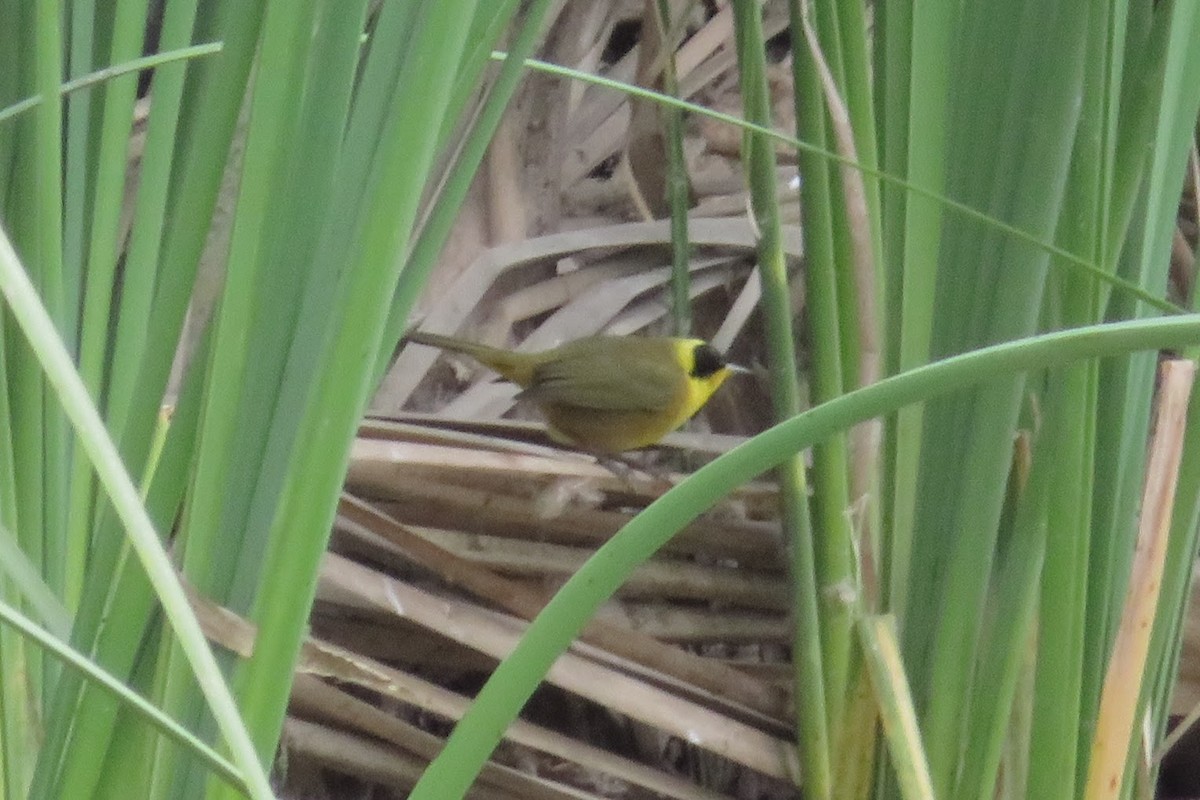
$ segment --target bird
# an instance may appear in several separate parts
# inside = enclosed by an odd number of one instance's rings
[[[517,398],[533,401],[539,408],[553,440],[601,455],[615,455],[653,445],[693,416],[732,373],[749,371],[728,361],[705,340],[690,338],[600,335],[581,338],[541,352],[519,352],[434,333],[411,331],[404,340],[469,356],[523,389]]]

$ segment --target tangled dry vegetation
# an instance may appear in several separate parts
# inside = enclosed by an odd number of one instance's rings
[[[513,408],[515,389],[426,347],[400,351],[357,442],[287,722],[283,755],[292,796],[400,797],[410,787],[479,686],[552,591],[607,537],[662,490],[658,477],[617,477],[588,457],[561,450]],[[771,488],[764,484],[745,488],[691,528],[637,574],[556,667],[477,784],[472,796],[492,798],[796,798],[789,693],[787,586]],[[619,333],[668,330],[669,232],[662,203],[665,156],[658,109],[618,93],[531,73],[498,133],[422,305],[419,325],[492,343],[534,349],[602,330]],[[684,139],[692,192],[692,290],[697,332],[742,362],[754,363],[756,283],[751,272],[755,237],[739,163],[740,133],[715,123],[689,118]],[[653,86],[663,57],[642,17],[649,3],[563,1],[541,51],[546,60]],[[735,114],[739,108],[729,5],[695,1],[675,57],[682,96]],[[656,455],[657,469],[685,470],[767,424],[766,398],[759,383],[748,380],[723,390],[693,427],[671,437]],[[792,167],[784,156],[778,177],[796,267],[801,256]],[[1179,707],[1200,697],[1198,634],[1193,620]],[[245,649],[252,632],[213,609],[208,629],[229,648]],[[791,128],[789,72],[783,64],[774,78],[780,127]],[[786,9],[768,3],[767,31],[784,33]]]

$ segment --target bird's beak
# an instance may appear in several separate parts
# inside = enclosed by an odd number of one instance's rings
[[[753,374],[753,370],[747,367],[738,364],[728,363],[725,366],[730,372],[744,374]]]

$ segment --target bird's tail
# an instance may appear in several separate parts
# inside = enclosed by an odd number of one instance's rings
[[[530,355],[493,347],[453,337],[419,331],[412,331],[405,336],[405,341],[438,348],[467,355],[488,367],[519,386],[526,387],[532,381],[533,361]]]

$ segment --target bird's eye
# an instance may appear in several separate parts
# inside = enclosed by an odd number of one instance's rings
[[[692,377],[700,379],[706,378],[722,370],[725,366],[725,362],[722,356],[710,345],[704,343],[696,345],[693,351],[693,366],[691,372]]]

